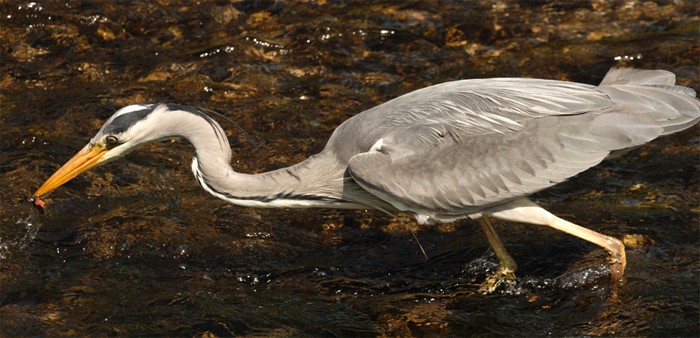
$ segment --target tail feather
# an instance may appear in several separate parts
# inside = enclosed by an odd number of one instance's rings
[[[601,86],[626,84],[647,85],[674,85],[676,77],[674,73],[664,70],[652,70],[629,68],[611,68],[603,79],[600,84]]]
[[[693,89],[675,85],[675,74],[662,70],[644,70],[625,68],[610,69],[598,89],[608,94],[611,99],[615,102],[617,107],[624,107],[626,111],[633,111],[656,121],[663,129],[661,135],[668,135],[691,127],[700,121],[700,100],[695,98],[696,93]]]
[[[694,97],[698,96],[697,95],[696,91],[691,88],[682,86],[674,85],[649,85],[652,87],[656,87],[665,89],[669,91],[673,91],[685,94]]]

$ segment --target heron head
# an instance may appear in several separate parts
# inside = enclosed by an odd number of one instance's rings
[[[158,115],[168,111],[168,106],[163,104],[147,104],[145,105],[130,105],[119,110],[109,118],[99,131],[84,148],[77,153],[51,176],[33,195],[37,197],[45,195],[89,169],[124,155],[137,148],[145,143],[166,137],[162,128],[157,127],[162,120]]]

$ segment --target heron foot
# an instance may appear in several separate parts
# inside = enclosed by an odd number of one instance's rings
[[[610,270],[611,286],[612,297],[617,299],[617,294],[620,287],[624,281],[624,272],[626,265],[626,254],[624,244],[620,241],[611,237],[608,251],[609,255],[608,261]]]
[[[504,288],[508,289],[514,287],[516,282],[515,274],[515,270],[507,267],[499,266],[498,270],[493,273],[488,275],[486,278],[481,284],[478,291],[483,294],[488,294],[492,293],[500,288]]]

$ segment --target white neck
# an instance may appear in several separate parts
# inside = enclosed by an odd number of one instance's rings
[[[354,181],[344,177],[346,168],[338,162],[332,154],[321,153],[293,166],[269,172],[253,175],[238,173],[230,166],[231,152],[225,133],[218,124],[206,115],[182,110],[173,110],[167,114],[186,114],[177,118],[178,124],[167,126],[172,135],[182,136],[194,145],[196,154],[192,162],[193,173],[204,190],[216,197],[234,204],[251,207],[287,207],[292,208],[315,207],[350,208],[368,208],[368,206],[347,199],[357,194]],[[350,197],[346,194],[350,191]]]

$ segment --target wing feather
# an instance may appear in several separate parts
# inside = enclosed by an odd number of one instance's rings
[[[414,140],[420,147],[428,147],[445,135],[454,138],[460,138],[495,133],[503,134],[515,130],[522,130],[524,122],[546,116],[576,115],[592,111],[599,111],[609,108],[612,104],[606,93],[595,90],[594,86],[563,81],[519,78],[497,78],[485,80],[479,79],[448,82],[417,90],[391,100],[354,116],[338,127],[328,142],[328,147],[337,153],[340,159],[347,161],[356,154],[366,151],[377,141],[387,134],[399,129],[416,134]],[[364,136],[356,142],[346,142],[347,137],[357,138],[360,133]]]
[[[358,154],[350,160],[349,171],[354,180],[365,189],[390,203],[399,209],[430,215],[460,215],[473,213],[498,203],[530,194],[563,181],[599,163],[613,150],[645,142],[659,135],[662,129],[655,122],[636,115],[608,113],[600,115],[549,116],[524,122],[522,129],[505,133],[496,133],[473,135],[447,125],[415,125],[389,133],[383,139],[383,146],[375,151]],[[442,128],[457,133],[457,138],[435,137],[427,144],[417,138],[422,132],[431,133]],[[612,123],[645,125],[643,133],[638,128],[627,129],[611,127]],[[606,128],[604,135],[599,132]]]

